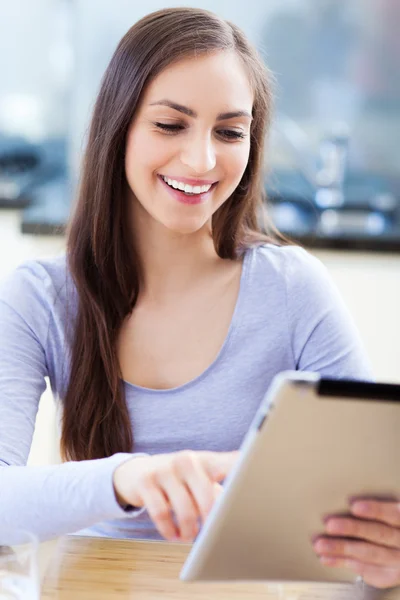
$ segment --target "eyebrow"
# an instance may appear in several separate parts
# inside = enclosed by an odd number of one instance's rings
[[[159,105],[166,106],[173,109],[178,111],[190,117],[197,118],[197,114],[194,110],[187,107],[171,101],[166,99],[164,99],[159,101],[151,103],[150,106]],[[229,112],[221,113],[217,116],[217,121],[225,120],[229,119],[243,116],[252,119],[252,115],[248,111],[244,110],[238,110]]]

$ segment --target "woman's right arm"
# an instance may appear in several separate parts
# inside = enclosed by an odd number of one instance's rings
[[[74,462],[51,466],[26,466],[32,440],[39,401],[45,387],[45,378],[48,374],[45,344],[49,322],[49,311],[46,302],[50,285],[48,276],[32,263],[32,267],[23,267],[17,270],[1,288],[0,293],[0,543],[13,543],[8,534],[17,528],[27,529],[37,534],[40,539],[46,539],[88,527],[96,522],[128,516],[116,500],[113,483],[113,475],[116,467],[133,456],[130,454],[117,454],[109,458],[97,460]]]
[[[178,535],[188,541],[194,537],[199,518],[205,519],[219,491],[218,481],[224,479],[236,460],[236,453],[194,452],[187,451],[155,456],[121,453],[102,459],[72,462],[51,466],[27,466],[39,401],[45,387],[45,377],[49,375],[46,349],[49,326],[49,304],[51,281],[40,265],[20,268],[6,284],[0,288],[0,544],[11,544],[17,541],[15,530],[19,528],[31,531],[43,540],[89,527],[95,523],[129,516],[120,504],[128,504],[147,509],[161,535],[170,539]]]

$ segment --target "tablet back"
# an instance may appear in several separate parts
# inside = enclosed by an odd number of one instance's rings
[[[317,558],[311,545],[311,536],[323,532],[322,518],[329,514],[348,513],[348,499],[355,496],[400,498],[400,386],[321,379],[315,374],[285,372],[275,379],[244,440],[239,461],[225,482],[225,488],[198,537],[181,573],[183,580],[255,580],[335,582],[353,581],[354,577],[348,570],[323,567]]]

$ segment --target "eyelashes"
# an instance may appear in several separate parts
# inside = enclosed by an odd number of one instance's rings
[[[168,135],[172,135],[176,134],[185,129],[184,125],[176,124],[167,124],[159,122],[154,122],[155,127],[161,130]],[[247,134],[233,130],[227,129],[223,129],[218,131],[219,136],[226,140],[231,141],[241,140],[245,138]]]
[[[158,128],[164,131],[172,133],[176,133],[179,131],[184,129],[185,128],[181,125],[177,124],[167,124],[159,122],[155,122],[154,125]]]

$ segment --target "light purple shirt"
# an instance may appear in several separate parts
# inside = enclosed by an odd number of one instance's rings
[[[315,371],[328,376],[340,378],[371,379],[371,370],[353,323],[324,266],[302,248],[265,245],[249,249],[245,254],[238,299],[226,339],[216,359],[202,374],[181,386],[166,390],[154,390],[124,383],[134,436],[133,453],[157,454],[185,449],[227,451],[238,449],[273,377],[283,370]],[[69,374],[69,350],[66,338],[66,323],[72,324],[76,309],[76,291],[66,267],[65,258],[31,261],[20,266],[0,287],[0,543],[12,543],[12,539],[4,539],[6,529],[24,528],[35,532],[42,540],[68,533],[122,537],[161,539],[145,510],[129,515],[117,504],[111,479],[116,466],[133,455],[122,453],[103,459],[67,463],[49,466],[26,466],[40,397],[45,388],[44,377],[49,377],[54,396],[61,409]]]

